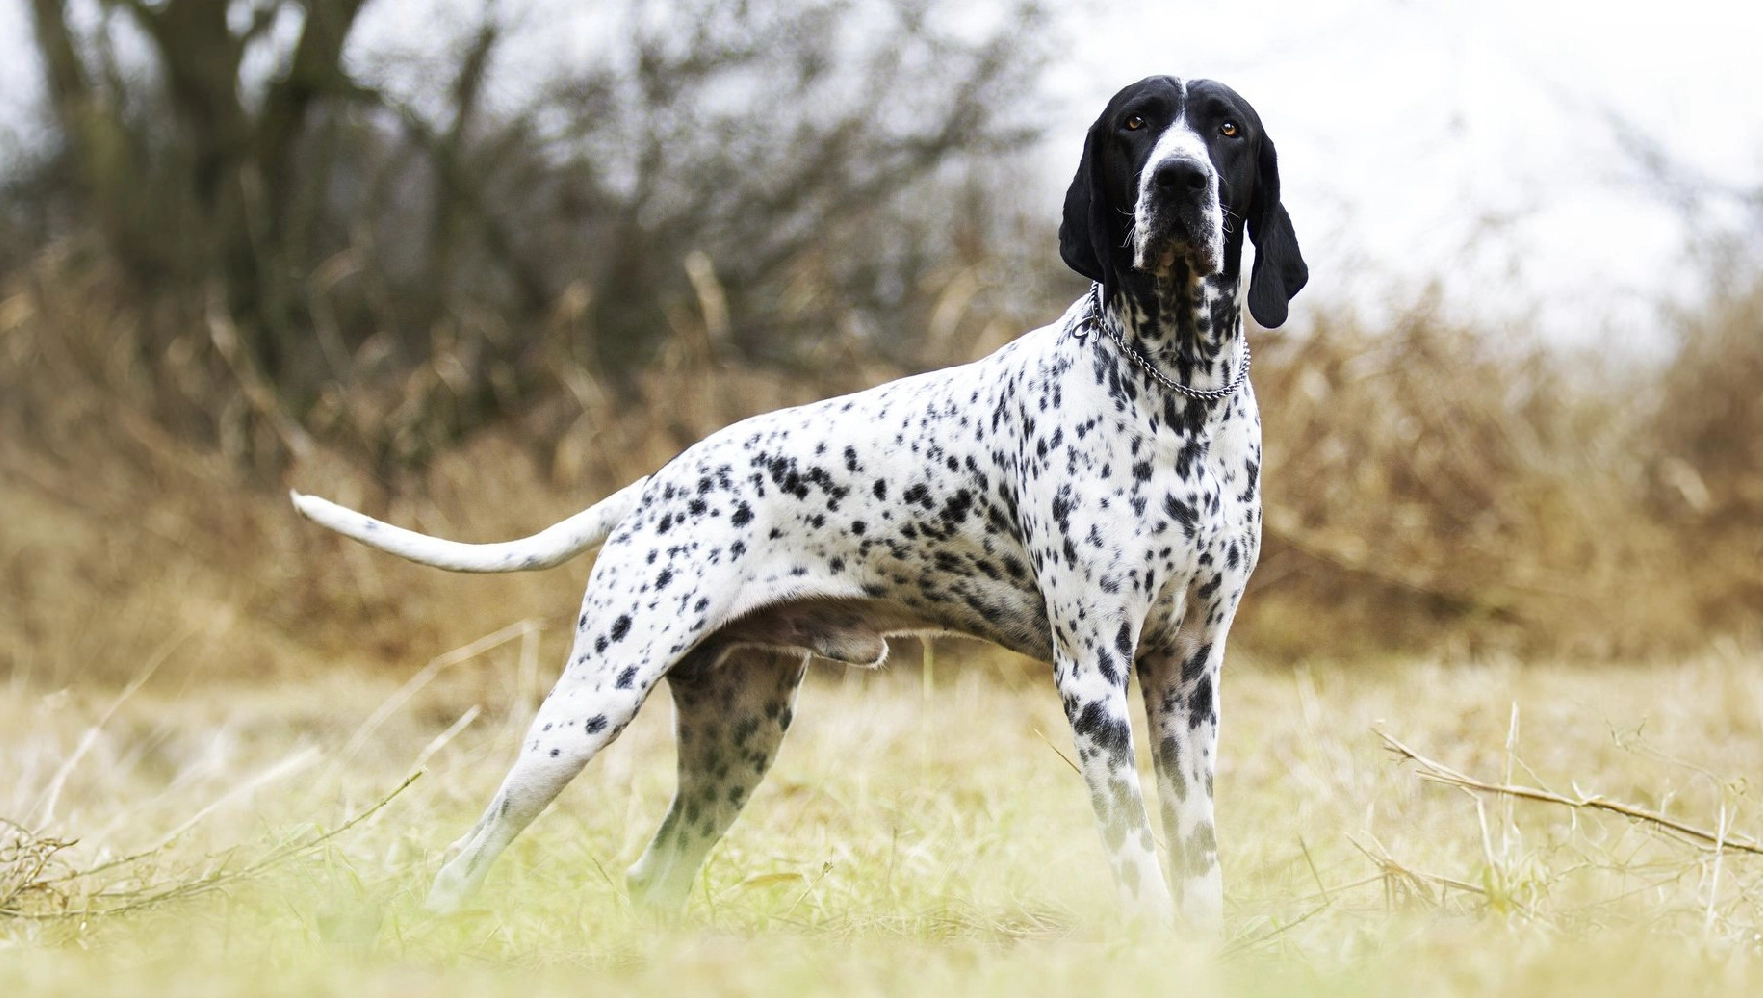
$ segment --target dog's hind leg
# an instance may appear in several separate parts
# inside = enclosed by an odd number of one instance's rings
[[[678,764],[678,782],[675,797],[658,831],[640,859],[627,873],[632,900],[647,907],[670,912],[682,906],[705,856],[733,822],[764,775],[792,720],[795,696],[808,662],[805,654],[742,649],[718,665],[698,672],[682,665],[668,680],[675,706]]]
[[[494,860],[579,772],[630,723],[652,688],[674,663],[678,650],[667,651],[676,629],[652,617],[635,625],[629,615],[620,615],[609,627],[625,654],[609,653],[606,633],[591,626],[585,613],[568,667],[537,712],[519,756],[476,826],[453,847],[456,855],[439,871],[427,902],[430,910],[445,911],[457,908],[478,889]],[[673,650],[690,640],[682,637]]]
[[[454,857],[439,871],[426,903],[432,911],[453,911],[478,890],[495,859],[601,749],[611,743],[635,715],[646,694],[647,688],[604,689],[585,702],[566,674],[540,707],[517,759],[476,826],[453,846]]]

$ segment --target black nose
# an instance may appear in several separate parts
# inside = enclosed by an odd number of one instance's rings
[[[1158,166],[1153,177],[1154,183],[1167,190],[1179,190],[1184,188],[1196,191],[1206,189],[1209,183],[1209,174],[1202,164],[1192,160],[1181,159],[1166,161]]]

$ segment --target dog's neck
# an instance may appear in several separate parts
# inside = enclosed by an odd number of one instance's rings
[[[1176,260],[1168,276],[1133,272],[1125,275],[1105,301],[1106,320],[1122,333],[1126,342],[1165,377],[1197,391],[1218,391],[1237,382],[1245,357],[1237,273],[1228,271],[1201,278],[1193,276],[1185,261]]]

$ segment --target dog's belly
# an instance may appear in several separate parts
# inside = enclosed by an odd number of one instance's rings
[[[745,646],[797,651],[856,666],[879,666],[886,657],[888,637],[948,633],[983,639],[1020,653],[1044,660],[1050,657],[1045,610],[1038,600],[999,600],[984,614],[968,603],[933,605],[889,599],[809,597],[768,604],[720,628],[700,646],[693,658],[706,663],[718,662],[731,650]]]

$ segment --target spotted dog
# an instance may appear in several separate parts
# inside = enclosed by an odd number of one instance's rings
[[[1260,550],[1260,429],[1240,311],[1244,234],[1257,248],[1245,301],[1260,325],[1277,327],[1308,275],[1281,197],[1275,149],[1252,106],[1219,82],[1154,77],[1121,89],[1090,129],[1064,208],[1060,254],[1095,285],[1054,324],[1029,333],[981,361],[738,422],[690,447],[653,475],[534,537],[501,545],[463,545],[401,530],[313,497],[294,496],[301,514],[367,544],[455,571],[512,571],[546,567],[601,543],[562,676],[540,708],[506,781],[435,881],[430,905],[452,909],[478,888],[493,860],[591,758],[619,735],[663,676],[675,705],[678,789],[659,830],[627,875],[634,899],[667,909],[683,904],[699,865],[760,782],[791,722],[795,693],[812,656],[864,667],[882,663],[890,636],[950,633],[977,637],[1050,663],[1123,902],[1136,913],[1216,926],[1222,909],[1212,805],[1220,672],[1229,625]],[[1134,761],[1127,683],[1137,673],[1147,709],[1169,865],[1161,868]]]

